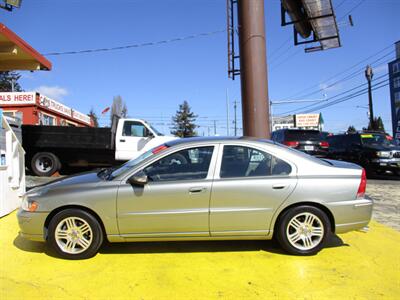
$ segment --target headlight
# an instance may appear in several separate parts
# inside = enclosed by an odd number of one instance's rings
[[[377,154],[378,157],[385,158],[390,158],[391,154],[391,152],[385,151],[378,151]]]
[[[21,208],[25,211],[33,212],[37,210],[38,208],[38,202],[31,200],[26,196],[24,196],[21,206]]]

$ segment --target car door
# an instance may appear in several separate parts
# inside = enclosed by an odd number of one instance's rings
[[[147,175],[149,182],[143,186],[134,186],[122,181],[117,198],[117,210],[120,233],[126,237],[140,237],[197,236],[209,236],[209,203],[212,181],[216,158],[214,151],[217,145],[186,148],[168,155],[146,166],[140,171]]]
[[[116,141],[116,160],[129,160],[134,158],[141,154],[143,150],[150,149],[147,145],[151,142],[152,139],[149,135],[149,129],[142,123],[137,121],[127,120],[123,123],[122,131]]]
[[[212,191],[210,203],[210,228],[211,236],[265,235],[269,233],[271,220],[275,211],[294,189],[297,181],[295,165],[287,162],[262,150],[240,145],[226,145],[220,148],[219,160]]]

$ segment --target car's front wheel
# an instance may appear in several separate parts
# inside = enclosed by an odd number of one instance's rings
[[[47,242],[53,248],[60,257],[71,259],[85,259],[94,256],[98,251],[103,241],[103,234],[101,226],[95,217],[91,214],[83,210],[77,209],[66,209],[54,215],[49,224]]]
[[[290,209],[283,214],[279,220],[277,228],[276,236],[283,249],[292,254],[299,255],[311,255],[315,254],[321,250],[331,234],[330,222],[326,214],[318,208],[311,206],[298,206]]]

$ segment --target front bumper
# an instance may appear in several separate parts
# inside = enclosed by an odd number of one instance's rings
[[[385,171],[394,172],[399,172],[400,170],[400,159],[398,158],[376,158],[378,159],[373,159],[371,162],[371,168],[375,171],[382,171],[387,172]]]
[[[45,236],[44,229],[45,221],[49,213],[45,212],[29,212],[25,211],[20,208],[17,213],[17,217],[20,229],[20,235],[25,238],[30,240],[37,241],[45,241]]]
[[[348,201],[340,201],[336,202],[326,203],[325,204],[329,209],[332,213],[335,221],[335,233],[343,233],[348,232],[354,230],[362,229],[363,227],[367,226],[371,219],[373,208],[373,199],[362,198],[364,199],[360,199]]]

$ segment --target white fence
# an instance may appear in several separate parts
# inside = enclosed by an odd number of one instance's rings
[[[12,128],[7,120],[8,119],[17,125],[16,131],[19,131],[18,123],[8,117],[4,117],[0,109],[0,188],[0,217],[8,214],[20,206],[23,194],[25,193],[25,164],[24,157],[25,153],[20,142],[17,137]]]

